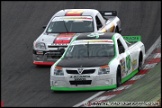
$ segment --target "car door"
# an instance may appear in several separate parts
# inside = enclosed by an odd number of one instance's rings
[[[139,54],[139,49],[138,48],[134,46],[135,47],[132,47],[128,48],[128,52],[130,53],[131,61],[131,65],[132,69],[130,73],[137,69],[138,67],[138,62],[139,56],[138,58]]]
[[[119,54],[119,58],[121,67],[121,77],[123,78],[129,74],[131,70],[131,61],[130,52],[127,50],[126,49],[122,42],[121,38],[117,39],[117,41]]]

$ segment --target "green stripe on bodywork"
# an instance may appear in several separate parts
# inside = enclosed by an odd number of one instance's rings
[[[141,41],[141,36],[139,35],[135,36],[123,36],[123,37],[126,41],[134,43],[135,42]]]
[[[58,91],[82,91],[95,90],[105,90],[112,89],[117,87],[115,83],[114,85],[105,86],[101,86],[87,87],[80,87],[76,88],[64,87],[57,87],[53,86],[52,85],[51,90]]]
[[[138,69],[137,69],[132,72],[127,76],[122,79],[122,83],[123,83],[131,78],[137,73],[138,73]]]

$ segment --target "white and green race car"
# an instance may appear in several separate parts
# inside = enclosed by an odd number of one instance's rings
[[[51,66],[50,73],[50,82],[51,90],[56,91],[66,91],[99,90],[103,90],[112,89],[118,87],[123,83],[135,75],[141,68],[144,62],[145,58],[145,49],[144,45],[141,41],[141,36],[123,36],[118,33],[81,33],[73,39],[68,47],[62,56],[56,63]]]

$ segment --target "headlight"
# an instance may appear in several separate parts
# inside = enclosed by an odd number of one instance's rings
[[[105,66],[101,66],[99,70],[98,75],[107,74],[110,72],[110,69],[108,65],[103,65]]]
[[[46,48],[44,43],[40,42],[39,42],[35,44],[35,48],[39,50],[45,50]]]
[[[54,68],[54,75],[58,75],[63,76],[64,74],[62,68],[63,67],[57,66]]]

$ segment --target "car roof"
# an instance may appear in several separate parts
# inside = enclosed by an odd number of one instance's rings
[[[88,15],[93,16],[97,15],[99,11],[95,9],[63,9],[65,10],[61,10],[57,12],[54,16],[84,16]]]
[[[90,40],[94,39],[92,40],[96,39],[94,40],[101,39],[112,39],[112,38],[115,33],[111,33],[107,32],[108,33],[96,32],[97,33],[91,32],[93,33],[80,33],[76,39],[74,40]]]

